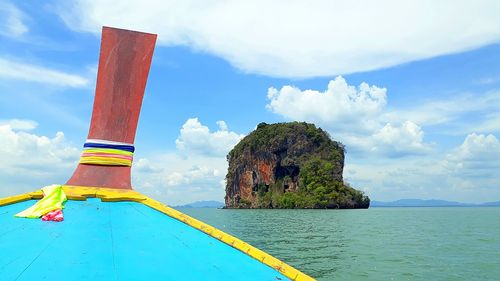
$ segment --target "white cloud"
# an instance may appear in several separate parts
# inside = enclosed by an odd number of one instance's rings
[[[217,177],[218,180],[220,176],[216,168],[212,168],[205,166],[194,166],[189,169],[183,173],[178,172],[174,172],[167,174],[166,179],[167,186],[177,186],[182,184],[186,185],[200,180],[205,181],[212,179],[213,177]]]
[[[32,120],[12,119],[8,119],[10,120],[0,120],[0,126],[4,125],[8,125],[12,130],[31,130],[35,129],[38,125],[38,123]]]
[[[452,122],[462,123],[464,126],[458,131],[459,135],[473,131],[477,131],[477,127],[484,126],[484,131],[499,130],[500,125],[495,126],[490,122],[495,122],[499,120],[497,116],[491,113],[500,111],[500,91],[494,91],[482,93],[455,93],[450,96],[445,96],[440,99],[433,99],[430,101],[425,101],[419,104],[409,108],[404,108],[389,112],[385,112],[383,118],[389,120],[394,120],[409,119],[423,125],[439,125],[443,124],[448,125]],[[476,118],[468,118],[462,121],[461,117],[466,114],[473,114]],[[471,121],[475,124],[463,124]]]
[[[227,170],[227,162],[223,156],[216,157],[197,154],[185,156],[182,152],[174,151],[148,157],[148,166],[147,170],[138,163],[134,163],[133,170],[133,188],[168,204],[175,205],[190,203],[195,201],[204,200],[223,200],[225,193],[224,177]]]
[[[258,0],[254,1],[172,1],[155,0],[143,1],[121,0],[109,1],[82,0],[69,4],[62,2],[63,8],[58,10],[60,15],[70,28],[99,34],[102,25],[159,33],[158,43],[164,45],[183,45],[219,56],[245,71],[276,76],[299,77],[322,76],[372,70],[435,56],[459,52],[498,42],[500,38],[500,2],[492,0],[464,1],[402,1],[388,0],[372,2],[342,1],[295,1],[291,2]]]
[[[388,201],[405,198],[441,199],[454,200],[464,202],[477,202],[495,201],[500,198],[500,176],[498,172],[500,168],[500,142],[497,137],[491,134],[480,134],[472,133],[465,137],[463,143],[445,153],[437,153],[423,157],[414,157],[404,158],[393,161],[386,159],[373,158],[368,160],[349,159],[349,154],[346,162],[345,173],[346,180],[352,183],[355,187],[363,189],[375,200]]]
[[[425,154],[431,151],[431,146],[424,142],[424,133],[418,125],[411,121],[406,121],[401,124],[393,125],[390,123],[385,124],[382,128],[376,131],[370,136],[354,136],[344,135],[344,140],[348,143],[354,146],[355,149],[359,149],[371,152],[375,154],[380,154],[392,157],[397,157],[411,155]]]
[[[229,131],[227,124],[223,121],[217,121],[218,130],[213,132],[196,118],[189,118],[181,127],[179,136],[176,141],[177,150],[158,154],[137,160],[133,168],[133,178],[134,188],[142,192],[172,205],[184,204],[201,200],[223,200],[225,193],[225,177],[228,166],[226,155],[244,135]]]
[[[13,79],[62,86],[71,87],[84,87],[89,83],[88,79],[78,75],[70,74],[57,70],[48,68],[41,66],[28,64],[1,58],[0,59],[0,79]]]
[[[217,131],[211,132],[207,126],[201,124],[197,118],[189,118],[183,125],[180,131],[180,135],[176,140],[176,145],[179,150],[184,152],[187,154],[194,153],[212,156],[225,156],[238,142],[244,136],[228,130],[227,124],[223,121],[218,121],[217,124],[219,127]]]
[[[63,183],[71,174],[72,170],[76,167],[76,163],[80,154],[80,150],[67,143],[62,132],[57,132],[55,136],[51,138],[30,133],[23,131],[23,129],[33,129],[29,127],[18,126],[15,130],[10,124],[2,124],[0,127],[0,182],[2,183],[0,187],[0,197],[35,190],[45,185],[55,183]],[[24,121],[25,125],[31,123],[28,121]],[[37,123],[31,120],[32,125]],[[20,122],[10,122],[15,124]]]
[[[156,166],[157,165],[152,164],[150,160],[145,158],[140,158],[138,159],[134,159],[134,163],[133,166],[136,171],[144,173],[151,173],[156,172],[161,170],[162,169]]]
[[[362,83],[357,87],[349,85],[343,77],[339,76],[329,82],[327,90],[323,92],[312,90],[301,90],[292,86],[284,86],[279,90],[273,88],[269,88],[267,97],[270,101],[266,107],[273,112],[294,120],[303,120],[313,122],[320,124],[328,124],[328,129],[344,129],[347,127],[351,130],[372,130],[374,125],[373,121],[381,112],[386,104],[386,89],[375,86],[371,86],[366,83]]]
[[[296,120],[306,120],[323,124],[329,124],[329,128],[342,130],[347,126],[350,131],[364,129],[371,130],[378,125],[373,119],[377,119],[384,123],[399,123],[409,120],[423,126],[435,126],[446,125],[445,132],[449,133],[451,125],[455,134],[463,135],[472,131],[487,132],[500,132],[500,126],[500,96],[500,91],[493,90],[482,93],[454,93],[438,99],[416,101],[407,107],[389,110],[385,107],[388,101],[386,88],[371,86],[364,82],[357,87],[348,84],[342,76],[337,76],[334,80],[330,81],[326,90],[322,92],[315,90],[302,90],[292,86],[284,86],[278,90],[272,87],[268,89],[267,96],[269,100],[267,107],[271,112]]]
[[[456,174],[471,177],[488,177],[497,174],[500,169],[500,142],[494,135],[490,134],[489,135],[472,133],[467,136],[462,144],[446,157],[446,164],[449,169]],[[500,189],[500,178],[498,183]]]
[[[9,125],[0,125],[0,151],[3,156],[0,161],[4,165],[10,165],[18,167],[26,167],[50,165],[70,159],[75,159],[79,157],[80,150],[66,144],[64,140],[64,134],[61,132],[57,132],[55,137],[51,138],[44,136],[40,136],[22,131],[16,131]]]
[[[22,20],[27,16],[23,12],[18,9],[13,5],[9,3],[0,3],[0,35],[11,37],[19,37],[23,35],[28,32],[28,28]]]
[[[415,157],[401,158],[396,161],[387,161],[387,159],[378,159],[374,158],[362,161],[358,159],[349,159],[349,155],[345,165],[346,172],[344,176],[347,181],[351,183],[353,187],[363,190],[369,195],[372,200],[381,201],[390,201],[405,198],[438,199],[456,200],[468,202],[473,201],[484,201],[484,194],[478,194],[473,198],[458,192],[454,192],[452,187],[448,182],[448,175],[440,164],[439,157],[427,157],[423,159],[420,157]]]
[[[328,83],[328,88],[323,92],[312,90],[303,90],[290,86],[285,86],[278,90],[272,87],[268,91],[269,103],[266,107],[271,111],[292,120],[311,122],[329,131],[334,138],[346,144],[348,150],[361,151],[398,157],[408,155],[426,153],[430,151],[430,146],[424,142],[424,133],[419,125],[409,120],[398,120],[394,122],[388,122],[383,118],[386,114],[387,89],[368,84],[363,82],[357,87],[349,85],[343,77],[339,76]]]

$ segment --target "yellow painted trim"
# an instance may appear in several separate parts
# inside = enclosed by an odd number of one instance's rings
[[[0,206],[2,206],[16,203],[32,199],[32,197],[27,193],[23,194],[8,197],[0,199]]]
[[[131,201],[141,203],[156,210],[182,222],[211,236],[232,247],[273,268],[292,280],[297,281],[314,281],[315,279],[259,249],[239,239],[216,228],[182,213],[140,193],[132,190],[95,187],[71,186],[63,186],[63,189],[68,199],[73,200],[86,200],[86,198],[99,198],[104,202]],[[43,195],[41,191],[37,191],[0,199],[0,206],[16,203],[32,199],[41,199]]]
[[[3,198],[0,198],[0,206],[1,206],[18,203],[21,202],[33,199],[39,199],[43,198],[43,194],[41,190],[37,190],[39,191],[30,192],[22,194],[7,197]]]
[[[104,202],[131,201],[136,202],[140,202],[146,199],[147,197],[136,191],[128,189],[107,188],[97,187],[71,186],[65,185],[64,184],[63,189],[65,192],[68,199],[75,200],[84,200],[87,198],[100,198]]]

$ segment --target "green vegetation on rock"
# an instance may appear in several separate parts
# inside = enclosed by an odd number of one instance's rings
[[[362,193],[343,182],[342,174],[344,163],[344,146],[340,143],[332,140],[327,133],[313,124],[295,122],[272,124],[260,123],[255,130],[238,143],[228,155],[229,166],[226,178],[227,182],[225,199],[227,208],[367,208],[370,202],[369,198]]]

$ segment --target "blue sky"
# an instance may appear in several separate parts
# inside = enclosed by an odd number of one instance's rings
[[[374,200],[393,200],[401,198],[443,199],[473,202],[500,200],[500,37],[500,7],[496,1],[464,1],[457,5],[452,2],[384,1],[359,7],[349,1],[318,1],[313,6],[291,1],[286,7],[279,1],[228,2],[164,1],[45,1],[3,1],[0,8],[0,197],[32,190],[48,184],[64,182],[72,173],[87,135],[92,106],[102,25],[152,32],[159,36],[153,59],[137,133],[133,183],[136,189],[170,204],[180,204],[198,200],[222,200],[224,195],[225,156],[235,143],[261,122],[307,121],[315,123],[347,146],[347,158],[344,176],[352,185],[364,191]]]

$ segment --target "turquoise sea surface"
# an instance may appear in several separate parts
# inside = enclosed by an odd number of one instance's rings
[[[500,280],[500,207],[448,207],[394,208],[372,208],[365,210],[232,210],[201,208],[178,208],[183,212],[223,230],[271,254],[319,280]]]

